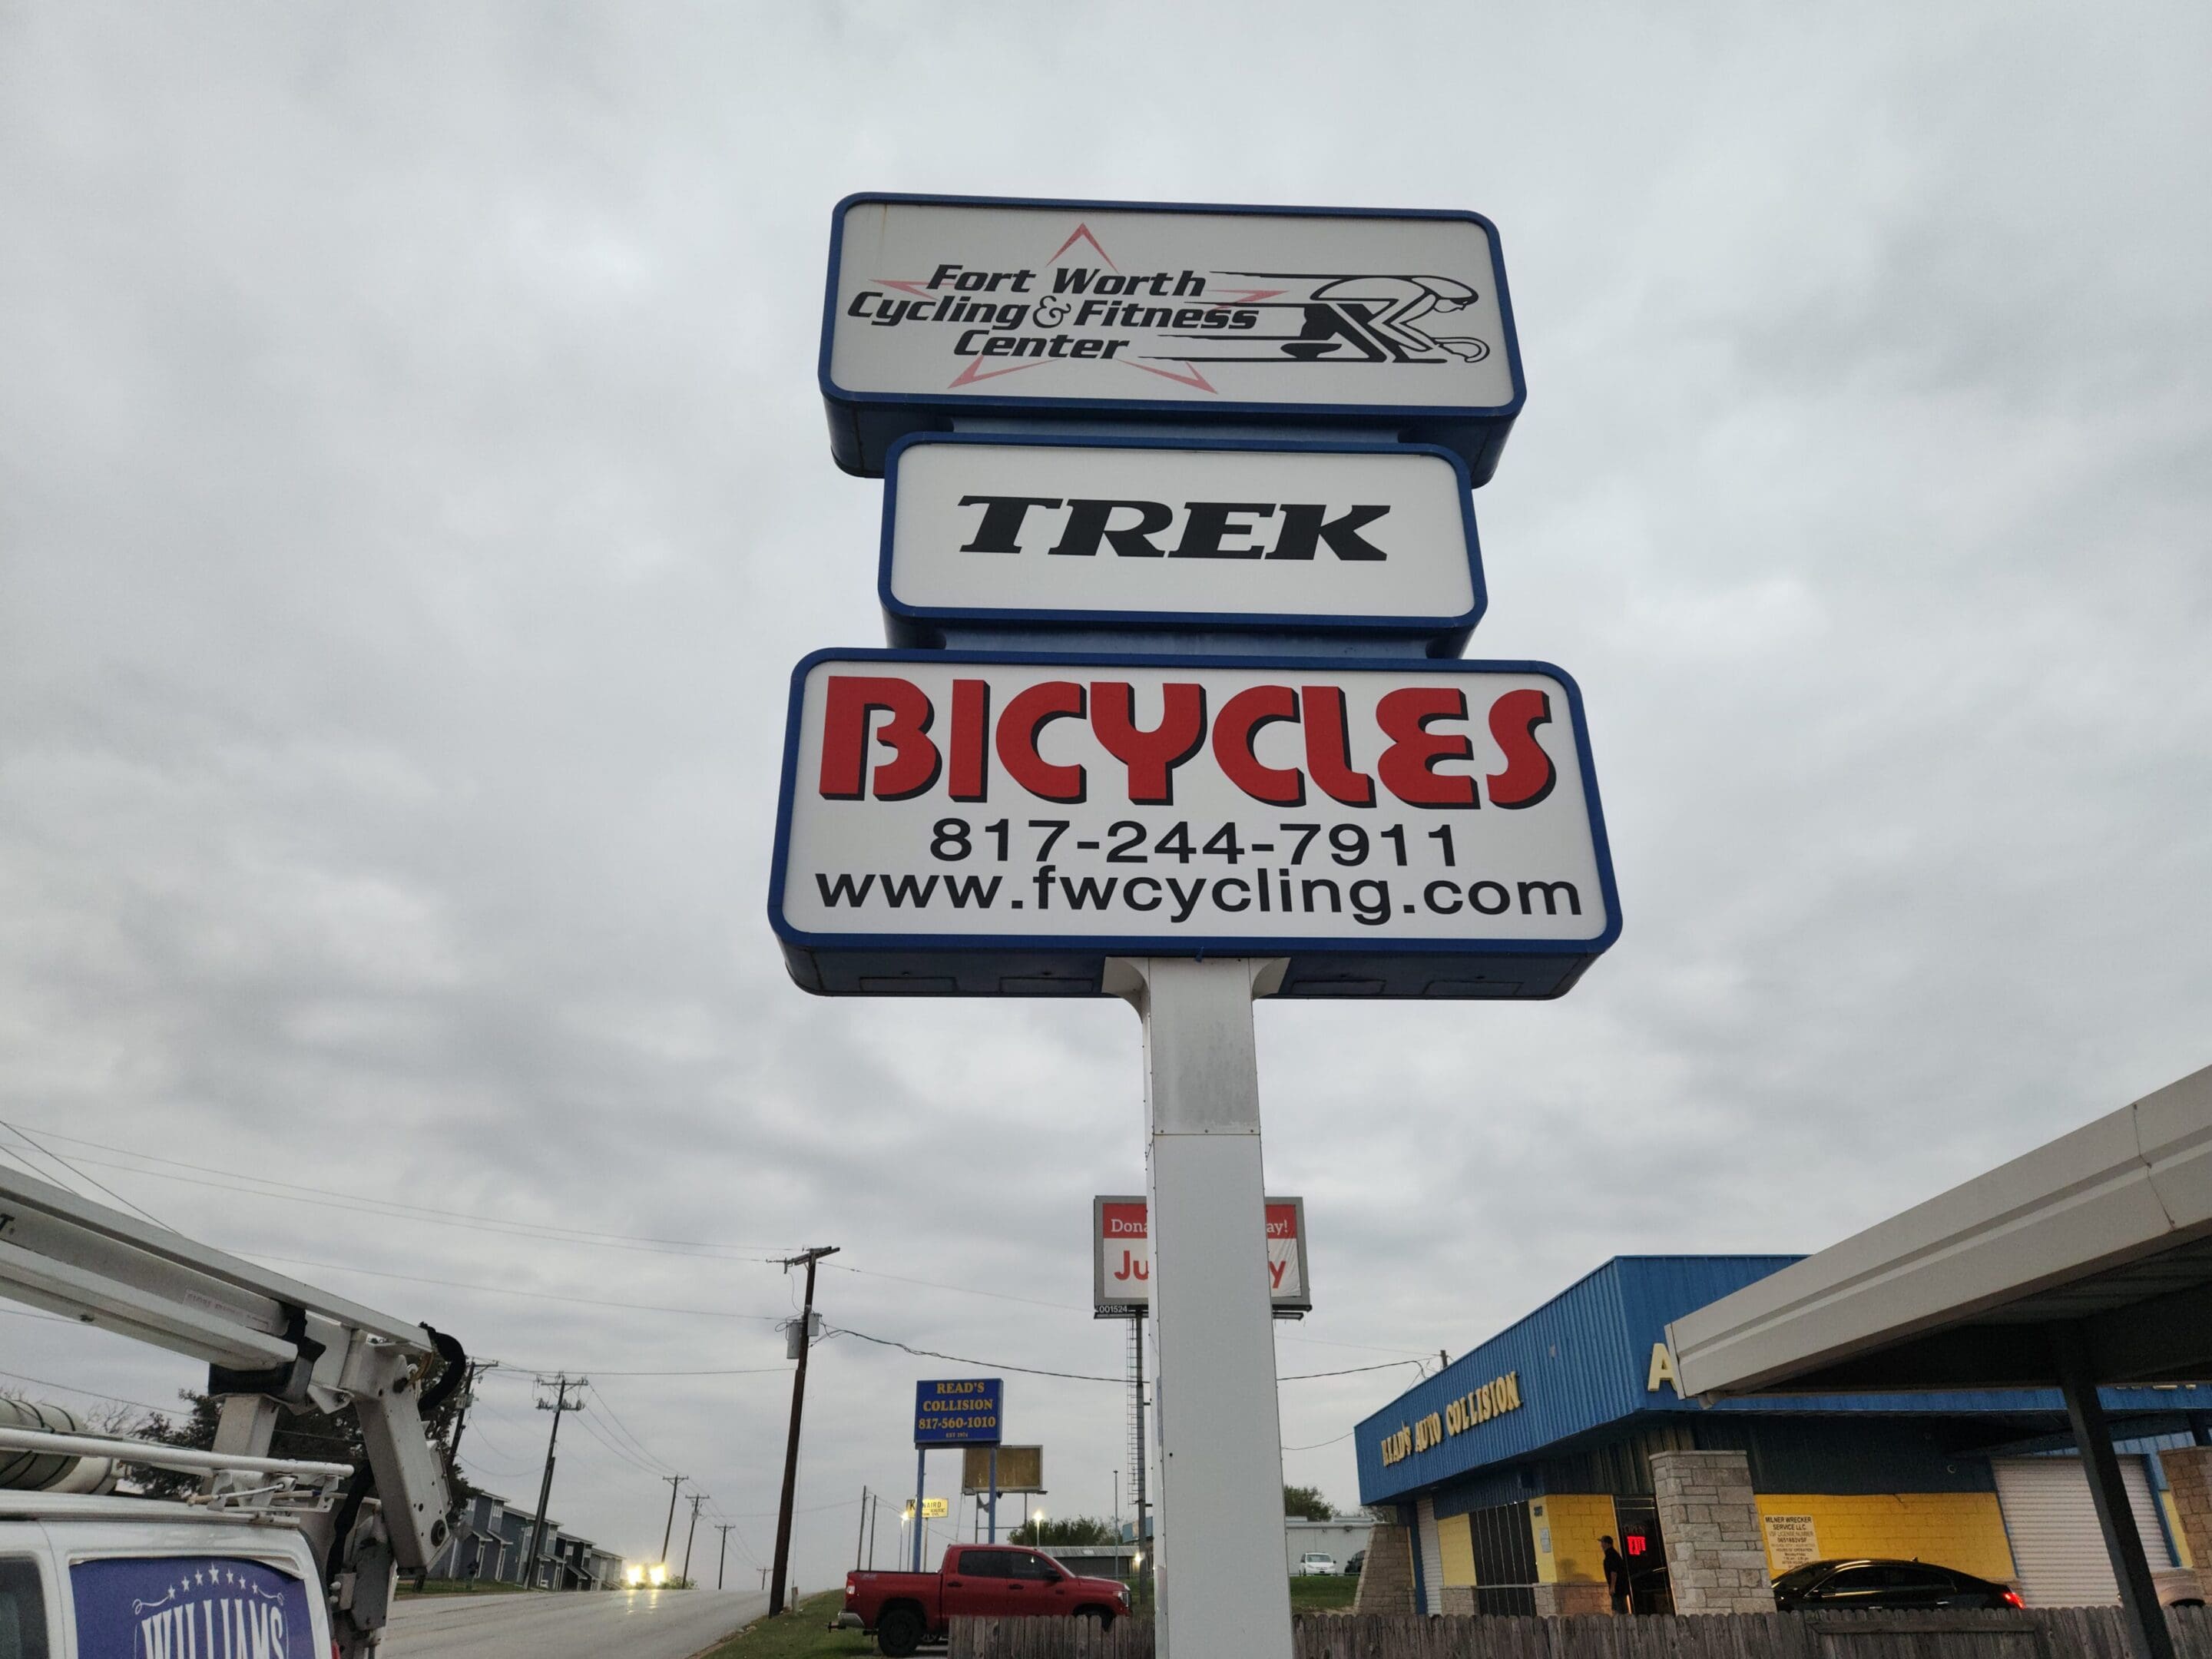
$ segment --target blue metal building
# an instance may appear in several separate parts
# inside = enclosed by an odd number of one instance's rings
[[[1599,1538],[1618,1540],[1646,1611],[1668,1607],[1665,1550],[1653,1496],[1650,1457],[1667,1450],[1737,1450],[1747,1455],[1774,1571],[1810,1559],[1881,1555],[1933,1561],[2018,1586],[2030,1601],[2103,1601],[2115,1594],[2085,1482],[2069,1457],[2063,1405],[2055,1389],[1773,1397],[1703,1405],[1679,1395],[1666,1323],[1798,1260],[1776,1256],[1617,1257],[1360,1423],[1355,1435],[1362,1503],[1395,1511],[1412,1532],[1416,1606],[1426,1611],[1571,1612],[1606,1607]],[[2106,1389],[2105,1399],[2133,1451],[2131,1484],[2154,1565],[2185,1569],[2155,1455],[2159,1436],[2175,1444],[2212,1426],[2212,1388]]]

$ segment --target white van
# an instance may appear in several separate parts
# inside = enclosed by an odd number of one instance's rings
[[[138,1498],[0,1490],[0,1659],[323,1659],[333,1651],[319,1571],[306,1539],[291,1519]]]

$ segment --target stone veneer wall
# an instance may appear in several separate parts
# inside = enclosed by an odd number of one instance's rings
[[[1604,1584],[1576,1582],[1537,1584],[1534,1592],[1535,1613],[1540,1616],[1565,1616],[1612,1613],[1610,1597]]]
[[[1358,1614],[1411,1614],[1419,1611],[1414,1603],[1411,1528],[1404,1525],[1377,1523],[1370,1538],[1352,1609]]]
[[[2160,1456],[2185,1541],[2200,1586],[2212,1593],[2212,1447],[2192,1447],[2160,1451]]]
[[[1676,1613],[1686,1614],[1770,1612],[1774,1608],[1759,1518],[1746,1454],[1740,1451],[1669,1451],[1652,1453],[1650,1465],[1659,1521]]]

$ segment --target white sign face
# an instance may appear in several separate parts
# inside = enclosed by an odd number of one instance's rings
[[[1822,1559],[1814,1516],[1805,1515],[1769,1515],[1762,1517],[1771,1567],[1778,1574]]]
[[[1088,627],[1172,621],[1330,629],[1364,627],[1462,636],[1480,613],[1481,596],[1466,471],[1455,457],[1437,448],[1290,448],[915,438],[893,452],[887,495],[882,597],[895,619],[1034,620]]]
[[[1147,1200],[1141,1195],[1094,1198],[1094,1310],[1103,1316],[1148,1310],[1150,1264]],[[1302,1199],[1265,1199],[1266,1245],[1271,1303],[1279,1316],[1310,1312],[1313,1303],[1306,1284],[1306,1257]]]
[[[1563,673],[1540,664],[1350,665],[1329,659],[1000,658],[888,653],[820,653],[797,671],[770,917],[790,949],[1023,951],[1090,944],[1092,956],[1205,951],[1226,954],[1522,951],[1587,960],[1610,943],[1618,927],[1576,694]]]
[[[1164,411],[1170,419],[1334,417],[1335,423],[1406,427],[1439,416],[1433,437],[1468,457],[1480,483],[1522,398],[1519,366],[1495,231],[1474,213],[1246,209],[868,195],[842,203],[835,222],[820,374],[841,465],[867,474],[881,471],[883,447],[902,432],[943,428],[942,415],[1014,408],[1038,415]]]

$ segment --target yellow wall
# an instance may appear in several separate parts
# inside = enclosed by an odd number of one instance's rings
[[[2163,1510],[2172,1552],[2179,1559],[2178,1565],[2185,1568],[2193,1568],[2195,1565],[2171,1490],[2160,1491],[2157,1495]]]
[[[1474,1586],[1476,1583],[1469,1517],[1462,1515],[1443,1518],[1438,1523],[1443,1571],[1442,1582],[1444,1586]]]
[[[1618,1527],[1612,1496],[1604,1494],[1551,1494],[1540,1500],[1546,1512],[1537,1524],[1540,1546],[1544,1526],[1550,1528],[1550,1551],[1538,1550],[1540,1583],[1602,1583],[1601,1535],[1613,1535],[1618,1542]]]
[[[1756,1501],[1761,1515],[1805,1515],[1813,1518],[1821,1559],[1865,1557],[1919,1559],[2001,1582],[2014,1577],[2014,1567],[1996,1493],[1941,1492],[1874,1495],[1759,1494]],[[1781,1570],[1770,1558],[1770,1571]]]

